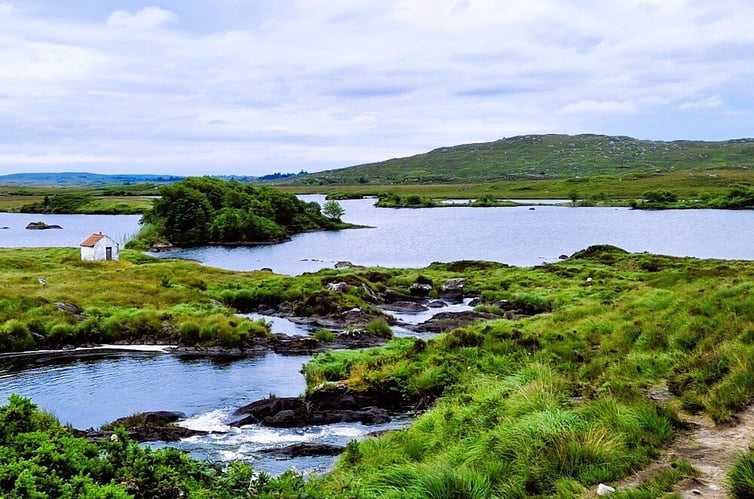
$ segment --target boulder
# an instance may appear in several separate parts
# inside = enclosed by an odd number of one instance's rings
[[[409,313],[421,312],[429,309],[420,303],[409,301],[397,301],[395,302],[383,305],[383,309],[396,312]]]
[[[409,291],[409,295],[416,297],[427,297],[434,287],[430,284],[415,283],[410,286]]]
[[[150,246],[149,251],[152,252],[164,252],[173,250],[176,248],[170,243],[166,243],[162,242],[164,243],[155,243]]]
[[[195,435],[204,435],[209,432],[180,427],[173,423],[186,417],[184,413],[172,411],[149,411],[130,416],[120,418],[104,426],[99,431],[91,429],[87,430],[77,430],[73,432],[78,436],[82,436],[92,440],[99,440],[112,437],[114,428],[124,428],[130,438],[138,442],[164,441],[172,442]]]
[[[443,283],[440,289],[439,294],[440,298],[450,301],[457,302],[462,301],[464,288],[466,281],[464,278],[452,278]]]
[[[271,454],[288,458],[314,456],[334,456],[343,452],[345,448],[341,446],[328,444],[303,442],[289,445],[283,447],[262,449],[259,452],[267,454]]]
[[[70,314],[75,315],[81,314],[82,310],[78,306],[74,304],[59,302],[57,302],[53,305],[59,310]]]
[[[349,285],[345,282],[340,281],[342,282],[332,282],[328,284],[327,283],[327,288],[329,291],[336,292],[341,294],[347,292],[349,289]]]
[[[427,305],[427,307],[432,308],[443,308],[447,306],[447,305],[444,301],[440,300],[431,300]]]
[[[412,330],[419,332],[441,333],[452,329],[468,325],[481,320],[487,320],[499,318],[498,316],[489,313],[470,311],[465,311],[461,312],[441,312],[435,315],[430,319],[415,326]]]
[[[410,301],[414,298],[410,296],[391,289],[387,289],[384,293],[384,302],[388,303],[392,303],[398,301]]]

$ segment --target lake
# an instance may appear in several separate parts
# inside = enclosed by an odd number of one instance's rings
[[[270,246],[229,248],[209,247],[185,249],[157,256],[196,259],[207,265],[234,270],[252,270],[268,267],[279,273],[292,275],[333,267],[337,261],[349,261],[357,265],[391,267],[423,267],[435,261],[452,261],[466,259],[491,260],[518,266],[529,266],[556,261],[560,255],[567,255],[596,244],[611,244],[630,251],[705,258],[754,259],[754,214],[754,210],[733,211],[719,210],[632,210],[628,208],[575,208],[563,206],[550,206],[495,208],[450,207],[421,209],[395,209],[375,208],[373,199],[340,201],[345,210],[345,221],[375,228],[299,234],[286,243]],[[324,202],[324,196],[301,196],[308,201]]]
[[[0,247],[79,247],[80,243],[93,233],[102,231],[121,245],[136,234],[140,228],[139,223],[142,215],[54,215],[7,213],[0,213]],[[49,225],[59,225],[63,229],[29,230],[25,229],[27,223],[41,221]]]
[[[754,210],[632,210],[628,208],[573,208],[565,206],[547,205],[495,208],[450,207],[421,209],[387,209],[374,207],[374,199],[340,201],[345,210],[344,220],[371,228],[307,233],[294,236],[291,241],[282,244],[252,247],[204,247],[184,249],[154,255],[161,258],[182,258],[198,260],[207,265],[241,271],[270,268],[279,273],[292,275],[333,267],[337,261],[349,261],[358,265],[392,267],[423,267],[435,261],[452,261],[466,259],[491,260],[518,266],[529,266],[556,261],[560,255],[567,255],[595,244],[611,244],[633,252],[647,251],[653,253],[704,258],[754,260]],[[36,247],[53,246],[76,247],[90,234],[101,230],[121,243],[138,231],[140,215],[45,215],[0,213],[0,231],[0,247]],[[25,229],[27,222],[40,220],[64,228],[38,231]],[[301,199],[324,203],[324,196],[308,195]]]

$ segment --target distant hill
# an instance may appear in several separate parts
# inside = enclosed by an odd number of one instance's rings
[[[137,175],[125,174],[111,175],[80,172],[65,172],[63,173],[19,173],[4,175],[0,175],[0,185],[15,185],[47,187],[95,186],[114,185],[124,185],[146,183],[160,184],[177,182],[185,177],[166,175],[155,175],[141,174]]]
[[[44,187],[94,187],[118,185],[148,184],[164,184],[175,183],[187,177],[183,176],[140,174],[98,174],[83,172],[64,172],[62,173],[19,173],[4,175],[0,175],[0,185],[11,186]],[[225,180],[236,180],[242,182],[269,182],[305,176],[308,172],[302,171],[298,173],[275,173],[259,177],[251,176],[225,175],[211,177]]]
[[[295,184],[382,184],[405,183],[457,183],[508,179],[569,177],[614,174],[629,171],[666,171],[715,167],[754,168],[754,139],[748,138],[715,142],[703,141],[650,141],[621,136],[589,135],[528,135],[501,139],[493,142],[469,144],[440,148],[422,154],[316,173],[285,182]]]

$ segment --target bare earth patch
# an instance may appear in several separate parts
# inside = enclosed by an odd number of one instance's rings
[[[699,472],[698,476],[681,482],[674,488],[674,492],[683,498],[725,498],[729,497],[726,491],[726,475],[736,457],[747,450],[754,442],[754,404],[733,416],[729,422],[717,425],[706,415],[692,415],[678,410],[679,417],[687,424],[688,429],[682,431],[662,453],[660,457],[648,466],[616,484],[610,484],[618,490],[628,490],[637,488],[649,481],[663,471],[671,468],[673,462],[683,458]],[[662,404],[670,404],[676,402],[665,387],[658,387],[650,392],[650,397]],[[596,497],[595,490],[590,490],[585,497]]]

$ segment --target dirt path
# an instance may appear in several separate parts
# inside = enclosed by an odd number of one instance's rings
[[[683,498],[728,498],[725,484],[726,474],[736,456],[747,450],[754,441],[754,404],[737,414],[727,423],[715,425],[709,417],[702,415],[691,415],[679,411],[680,418],[688,424],[689,428],[680,433],[656,461],[633,475],[614,485],[618,489],[632,489],[651,479],[664,469],[669,469],[674,461],[682,458],[699,471],[699,476],[679,483],[673,491]],[[672,397],[665,387],[654,389],[649,395],[660,403],[671,401]]]

